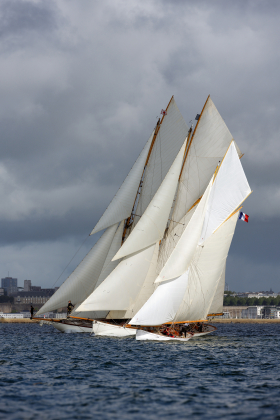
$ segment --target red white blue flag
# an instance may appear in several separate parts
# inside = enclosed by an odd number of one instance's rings
[[[166,115],[167,113],[167,111],[162,109],[161,112],[162,115]]]
[[[239,217],[239,219],[244,221],[248,223],[248,218],[250,217],[246,214],[242,212],[240,212]]]

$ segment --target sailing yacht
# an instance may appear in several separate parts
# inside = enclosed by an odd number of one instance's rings
[[[100,239],[85,258],[48,302],[40,309],[39,314],[66,306],[69,299],[76,305],[71,318],[54,325],[61,330],[69,331],[80,323],[87,323],[86,331],[90,329],[90,319],[95,335],[130,336],[137,334],[137,339],[153,339],[157,335],[163,340],[167,339],[162,333],[169,322],[172,327],[173,335],[179,339],[180,323],[189,323],[192,327],[187,337],[205,335],[216,328],[205,323],[208,314],[222,314],[226,259],[240,205],[251,192],[240,162],[241,153],[209,95],[199,117],[194,131],[186,125],[173,97],[156,126],[144,148],[121,187],[90,234],[105,230]],[[226,200],[223,183],[232,179],[227,172],[234,174],[237,167],[243,175],[242,193],[233,203],[230,197],[239,185],[234,179],[227,185],[230,205],[225,201],[214,199],[214,192],[221,190],[219,198]],[[219,214],[219,206],[228,208],[217,221],[214,216]],[[233,156],[236,167],[229,164],[229,156]],[[223,251],[215,244],[224,242]],[[151,307],[160,312],[156,316],[151,311]],[[220,249],[215,254],[215,246]]]

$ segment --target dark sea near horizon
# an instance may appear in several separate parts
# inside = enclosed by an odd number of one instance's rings
[[[280,371],[279,364],[280,324],[218,324],[218,329],[214,334],[184,343],[137,342],[133,339],[94,338],[88,334],[61,334],[48,325],[41,327],[37,324],[0,324],[1,355],[0,360],[0,418],[7,419],[99,419],[250,419],[280,419]]]

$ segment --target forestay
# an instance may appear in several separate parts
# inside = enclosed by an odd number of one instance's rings
[[[154,134],[154,130],[149,139],[134,165],[124,181],[122,185],[111,202],[94,228],[91,233],[91,235],[97,232],[125,219],[130,216],[144,168],[147,157],[151,144]]]
[[[115,260],[131,254],[147,247],[162,239],[165,231],[168,219],[177,187],[180,172],[185,148],[185,141],[172,165],[156,193],[141,218],[132,232],[113,259]]]
[[[37,313],[38,315],[67,306],[69,300],[71,300],[72,304],[76,304],[81,302],[89,296],[89,295],[94,289],[99,277],[110,248],[118,226],[118,224],[115,224],[107,229],[82,261],[54,294]]]

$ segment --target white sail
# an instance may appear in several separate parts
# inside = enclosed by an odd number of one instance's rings
[[[111,272],[115,269],[119,262],[117,261],[111,262],[112,258],[121,246],[122,237],[124,224],[124,221],[122,221],[119,226],[114,236],[109,250],[107,255],[101,272],[95,284],[94,289],[96,289]],[[78,307],[73,310],[70,316],[74,316],[95,319],[105,318],[109,311],[99,311],[79,312]]]
[[[132,300],[128,309],[123,311],[113,311],[115,310],[110,311],[106,318],[109,319],[131,319],[134,315],[143,305],[153,293],[156,287],[154,283],[155,278],[157,277],[156,274],[157,261],[159,250],[159,243],[156,242],[153,255],[148,272],[144,281],[143,285],[140,289],[140,291],[135,300]]]
[[[237,152],[234,142],[232,142],[219,168],[209,199],[203,227],[200,240],[201,245],[232,213],[247,197],[251,192],[251,190],[239,158]]]
[[[158,282],[169,280],[178,277],[186,272],[196,249],[197,244],[200,237],[209,196],[212,186],[212,178],[192,217],[178,241],[176,246],[156,280]]]
[[[174,319],[176,322],[187,320],[197,320],[206,319],[212,301],[220,278],[224,268],[229,249],[235,229],[238,216],[238,212],[219,227],[220,228],[206,240],[203,246],[198,246],[197,251],[190,267],[189,273],[188,284],[180,306]]]
[[[168,259],[175,248],[183,233],[191,219],[196,210],[197,206],[196,204],[179,222],[175,222],[171,220],[168,230],[161,242],[161,244],[157,264],[157,273],[161,272]]]
[[[113,259],[114,260],[124,257],[147,247],[162,239],[164,234],[178,183],[178,179],[182,165],[182,161],[185,149],[185,141],[167,174],[149,205],[134,229],[123,245]]]
[[[225,262],[224,268],[221,275],[219,280],[217,286],[210,308],[208,312],[208,314],[212,314],[223,313],[223,302],[224,298],[225,282],[225,278],[226,264]]]
[[[178,221],[182,218],[197,200],[201,197],[207,186],[217,166],[222,160],[233,138],[224,121],[220,115],[210,97],[209,97],[206,103],[195,130],[181,176],[178,191],[176,203],[172,219]]]
[[[178,278],[160,283],[156,290],[143,306],[130,321],[131,325],[155,326],[163,324],[167,322],[172,322],[175,317],[183,296],[185,292],[188,279],[188,271]]]
[[[79,312],[94,310],[127,310],[132,302],[135,300],[143,284],[149,269],[154,252],[155,244],[145,249],[122,260],[115,269],[101,284],[77,309]]]
[[[153,132],[145,146],[125,180],[113,199],[109,205],[92,231],[91,234],[93,234],[112,225],[125,219],[130,216],[135,199],[136,195],[143,172],[149,149],[155,132]]]
[[[77,267],[48,301],[43,306],[37,313],[38,315],[67,306],[69,299],[74,304],[81,302],[93,291],[104,264],[107,255],[109,251],[118,226],[117,223],[106,230],[101,237]]]
[[[217,284],[222,272],[234,231],[238,215],[237,212],[213,234],[206,240],[203,246],[198,246],[188,270],[182,275],[173,280],[166,281],[161,283],[150,298],[132,319],[130,325],[159,325],[169,322],[176,322],[188,320],[201,320],[206,318]]]
[[[156,287],[154,283],[156,277],[157,262],[159,251],[159,241],[155,245],[154,251],[150,266],[144,282],[142,286],[138,295],[135,300],[130,306],[126,314],[125,313],[125,318],[131,318],[140,309],[153,293]]]
[[[185,140],[188,134],[188,128],[175,102],[173,97],[167,109],[167,114],[164,118],[160,126],[160,128],[146,168],[140,197],[137,205],[136,214],[134,221],[134,226],[136,225],[139,219],[145,211],[169,170]]]

